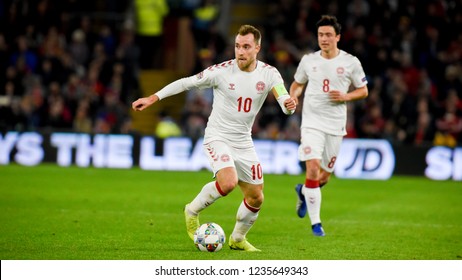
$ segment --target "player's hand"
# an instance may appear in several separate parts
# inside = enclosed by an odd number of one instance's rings
[[[146,97],[144,98],[140,98],[132,103],[132,108],[136,111],[141,111],[148,107],[150,105],[147,99],[149,99]]]
[[[289,98],[284,101],[284,106],[285,106],[287,110],[291,111],[296,109],[297,103],[297,101],[293,98]]]
[[[132,103],[132,108],[136,111],[141,111],[152,105],[154,103],[159,100],[157,96],[155,95],[150,95],[152,96],[141,98],[140,98]]]
[[[346,94],[341,92],[337,90],[331,90],[328,94],[331,101],[336,102],[343,102],[347,101],[346,96],[347,98]]]
[[[292,96],[291,94],[290,98],[294,101],[296,106],[298,105],[299,101],[297,96]]]

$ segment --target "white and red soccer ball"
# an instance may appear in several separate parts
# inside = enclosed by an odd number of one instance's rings
[[[222,228],[218,224],[211,222],[207,223],[203,223],[196,231],[194,235],[194,241],[195,245],[200,251],[209,252],[216,252],[221,250],[226,240],[225,234]]]

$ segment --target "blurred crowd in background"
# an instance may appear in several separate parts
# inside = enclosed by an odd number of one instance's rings
[[[163,69],[162,52],[170,34],[163,32],[163,23],[166,18],[190,17],[197,62],[190,75],[196,74],[210,65],[234,58],[233,37],[217,31],[217,21],[224,12],[218,0],[137,0],[133,1],[111,0],[80,1],[74,0],[3,0],[0,4],[0,131],[58,130],[91,133],[136,133],[130,118],[131,102],[141,95],[139,73],[145,69]],[[317,50],[316,22],[322,14],[335,14],[342,25],[340,48],[358,57],[362,63],[368,79],[369,97],[362,101],[349,104],[348,137],[387,139],[398,145],[444,145],[452,147],[462,144],[462,0],[436,0],[418,1],[378,0],[326,1],[304,0],[265,0],[266,20],[255,23],[263,34],[262,48],[259,59],[276,67],[281,73],[288,89],[292,81],[297,65],[303,55]],[[173,119],[165,110],[160,113],[159,136],[165,137],[161,130],[165,128],[174,135],[183,135],[196,139],[202,136],[211,108],[212,94],[210,89],[187,91],[181,119]],[[257,138],[299,141],[301,107],[290,117],[283,115],[275,99],[270,95],[255,123],[253,134]],[[155,5],[154,9],[148,10],[146,5]],[[139,18],[149,19],[144,24]]]

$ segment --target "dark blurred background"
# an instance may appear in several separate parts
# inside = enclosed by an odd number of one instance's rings
[[[387,139],[396,146],[424,146],[441,145],[453,147],[462,145],[462,0],[428,0],[424,1],[370,0],[335,1],[295,0],[266,1],[194,0],[100,0],[88,1],[66,0],[1,0],[0,8],[0,131],[70,131],[88,133],[115,133],[150,134],[162,138],[181,135],[197,139],[201,137],[211,108],[211,90],[195,90],[167,99],[145,112],[133,114],[130,104],[139,97],[151,94],[175,79],[195,74],[207,67],[234,57],[234,37],[240,24],[253,24],[263,32],[262,50],[258,58],[278,68],[289,88],[299,61],[304,54],[318,50],[315,22],[324,14],[336,15],[342,25],[340,48],[358,57],[362,63],[369,82],[369,97],[362,101],[349,104],[348,137],[357,138]],[[254,137],[264,139],[299,140],[300,108],[290,117],[284,116],[274,99],[269,97],[255,123]]]

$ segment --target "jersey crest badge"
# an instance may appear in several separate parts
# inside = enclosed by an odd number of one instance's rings
[[[224,162],[228,162],[230,160],[230,156],[227,154],[223,154],[221,157],[221,161]]]
[[[266,86],[264,82],[263,81],[259,81],[256,85],[256,88],[258,93],[262,93],[264,90]]]

